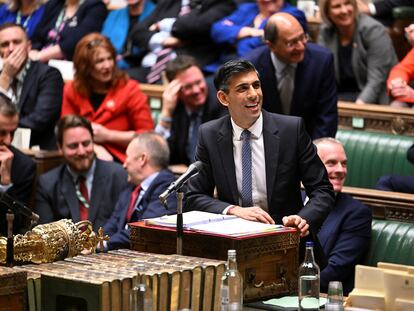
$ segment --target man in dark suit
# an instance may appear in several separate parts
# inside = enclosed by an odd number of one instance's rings
[[[168,141],[170,149],[170,164],[191,164],[194,160],[198,129],[200,124],[223,116],[226,112],[223,106],[218,103],[215,90],[211,80],[207,82],[201,70],[193,57],[182,55],[169,62],[166,69],[167,79],[170,81],[163,94],[163,104],[156,131],[164,136]]]
[[[316,150],[304,128],[303,122],[300,118],[269,113],[262,110],[262,94],[260,82],[257,72],[250,62],[242,60],[228,61],[218,71],[215,78],[215,84],[219,101],[228,108],[230,115],[204,124],[200,127],[196,158],[205,164],[205,168],[200,173],[190,180],[186,208],[224,214],[232,214],[245,219],[271,223],[282,223],[287,226],[297,227],[303,237],[308,234],[309,225],[312,232],[317,231],[330,211],[334,198],[332,187],[326,175],[326,171],[317,155]],[[300,190],[301,181],[305,187],[307,194],[311,198],[307,208],[303,208]],[[215,187],[217,191],[217,199],[213,197]]]
[[[105,223],[112,213],[119,195],[127,185],[127,175],[120,164],[112,162],[103,161],[96,158],[93,150],[93,132],[90,122],[83,117],[72,115],[67,115],[57,122],[56,133],[59,149],[62,153],[65,163],[39,177],[36,196],[35,209],[40,218],[39,223],[47,223],[65,218],[71,219],[75,222],[88,219],[92,222],[95,231]]]
[[[414,176],[389,175],[384,175],[379,178],[375,188],[379,190],[388,191],[399,192],[410,193],[414,194]],[[414,164],[414,145],[412,145],[407,152],[407,158],[410,163]]]
[[[259,74],[264,95],[263,108],[270,112],[280,113],[303,117],[307,131],[313,139],[324,137],[334,137],[337,129],[337,95],[334,72],[333,57],[332,53],[324,48],[312,43],[307,43],[308,38],[298,21],[291,15],[287,13],[276,13],[269,18],[265,28],[265,36],[266,46],[257,48],[244,57],[255,65]]]
[[[107,249],[130,248],[129,231],[127,223],[149,218],[159,217],[163,215],[176,213],[177,204],[174,196],[169,196],[165,207],[160,203],[159,195],[166,190],[171,183],[176,180],[172,172],[167,169],[169,161],[169,153],[168,144],[162,136],[153,132],[147,132],[139,135],[130,142],[126,152],[127,157],[124,166],[128,173],[128,178],[131,185],[121,193],[114,212],[104,227],[104,232],[110,236],[110,240],[106,244]]]
[[[141,47],[140,54],[138,58],[142,60],[139,67],[127,70],[131,77],[142,82],[154,83],[155,81],[159,81],[159,76],[151,81],[147,76],[151,69],[157,62],[158,55],[167,55],[172,58],[176,55],[192,55],[202,67],[217,60],[220,51],[215,47],[210,35],[210,28],[214,22],[230,14],[235,7],[233,0],[165,0],[159,2],[151,15],[141,22],[135,25],[131,32],[130,37],[134,45]],[[162,51],[172,51],[173,53],[163,53]]]
[[[7,98],[0,96],[0,192],[5,192],[14,199],[19,201],[29,207],[32,195],[33,184],[35,179],[36,170],[35,163],[27,156],[17,149],[11,146],[14,132],[18,126],[19,117],[16,108]],[[13,228],[13,233],[24,233],[25,225],[25,220],[20,214],[15,213]],[[7,207],[0,203],[0,235],[6,236],[6,217]]]
[[[10,98],[18,108],[20,115],[19,127],[31,129],[31,135],[30,146],[38,145],[42,149],[56,149],[56,144],[53,129],[60,115],[63,90],[63,81],[61,75],[58,70],[40,62],[33,62],[29,60],[28,55],[31,48],[31,44],[23,27],[16,24],[8,23],[0,26],[0,55],[3,59],[3,68],[0,74],[0,91]]]
[[[321,272],[321,292],[327,292],[329,281],[342,281],[344,293],[346,295],[354,288],[354,283],[355,265],[362,263],[367,251],[371,235],[371,228],[372,214],[370,209],[347,194],[341,192],[346,178],[347,170],[347,158],[342,144],[338,141],[332,138],[322,138],[314,141],[320,158],[324,164],[327,170],[329,179],[333,186],[336,194],[336,198],[335,205],[323,224],[319,233],[318,237],[325,254],[328,259],[328,265]]]

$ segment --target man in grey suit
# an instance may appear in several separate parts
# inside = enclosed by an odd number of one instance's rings
[[[205,167],[189,183],[189,191],[187,197],[187,208],[225,214],[232,214],[245,219],[269,223],[282,223],[287,226],[297,227],[303,236],[318,230],[329,213],[334,203],[334,194],[325,169],[309,136],[306,132],[302,118],[269,113],[262,110],[262,96],[261,85],[257,71],[250,62],[243,60],[232,60],[223,65],[216,74],[215,81],[219,102],[228,108],[230,115],[201,125],[196,154],[196,159],[205,163]],[[301,181],[310,200],[307,206],[303,208],[300,190]],[[213,190],[217,188],[217,199],[213,197]]]
[[[119,195],[127,185],[127,174],[120,164],[100,160],[95,157],[93,146],[93,132],[90,122],[83,117],[72,115],[68,115],[60,119],[56,127],[56,135],[59,148],[66,163],[40,176],[36,193],[35,212],[40,216],[39,223],[46,223],[66,218],[71,219],[75,222],[87,219],[91,221],[95,230],[104,225],[112,213]]]

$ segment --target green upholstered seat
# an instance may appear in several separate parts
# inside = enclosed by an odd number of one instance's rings
[[[346,183],[347,186],[370,188],[374,188],[378,179],[380,176],[393,174],[398,175],[414,175],[414,165],[409,162],[406,158],[407,151],[414,142],[414,137],[355,130],[338,130],[336,138],[343,143],[348,159],[348,173]]]
[[[375,266],[380,261],[398,264],[414,265],[414,224],[387,220],[374,220],[372,222],[372,234],[371,238],[370,249],[365,261],[364,265]]]

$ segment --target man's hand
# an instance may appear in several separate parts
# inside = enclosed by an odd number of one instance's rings
[[[8,185],[12,183],[11,176],[11,171],[12,163],[14,155],[7,146],[4,145],[0,145],[0,184],[3,185]]]
[[[108,129],[104,126],[100,124],[96,123],[92,123],[92,127],[94,136],[94,142],[99,143],[103,143],[108,141],[109,140],[110,130]]]
[[[21,69],[23,65],[26,60],[26,54],[25,47],[19,47],[15,49],[14,48],[13,52],[3,59],[3,69],[1,74],[4,78],[5,75],[10,85],[13,80]]]
[[[410,45],[414,47],[414,24],[411,24],[405,28],[405,35],[407,39],[410,44]]]
[[[268,224],[272,224],[276,223],[274,221],[268,213],[258,206],[248,207],[233,206],[230,210],[229,209],[231,215],[234,215],[241,218],[252,221],[256,221]]]
[[[282,218],[283,225],[289,227],[296,227],[300,232],[300,236],[303,237],[307,236],[309,233],[309,225],[306,220],[297,215],[289,215],[291,216],[286,216]]]
[[[178,98],[179,93],[182,86],[181,82],[179,80],[175,79],[170,82],[166,87],[163,93],[162,98],[163,106],[162,104],[162,109],[160,117],[163,118],[172,118],[173,112],[175,109],[177,104]]]

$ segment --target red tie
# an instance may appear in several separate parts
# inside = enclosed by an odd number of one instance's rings
[[[133,214],[136,202],[139,196],[139,194],[141,190],[141,185],[139,185],[132,191],[131,196],[131,198],[129,204],[128,210],[126,216],[126,222],[129,222],[131,219],[132,214]]]
[[[85,182],[85,178],[83,176],[79,178],[79,190],[84,200],[80,199],[79,201],[80,211],[80,219],[83,220],[87,220],[88,218],[88,207],[87,209],[85,205],[90,206],[89,196]],[[85,200],[86,202],[83,201]]]

